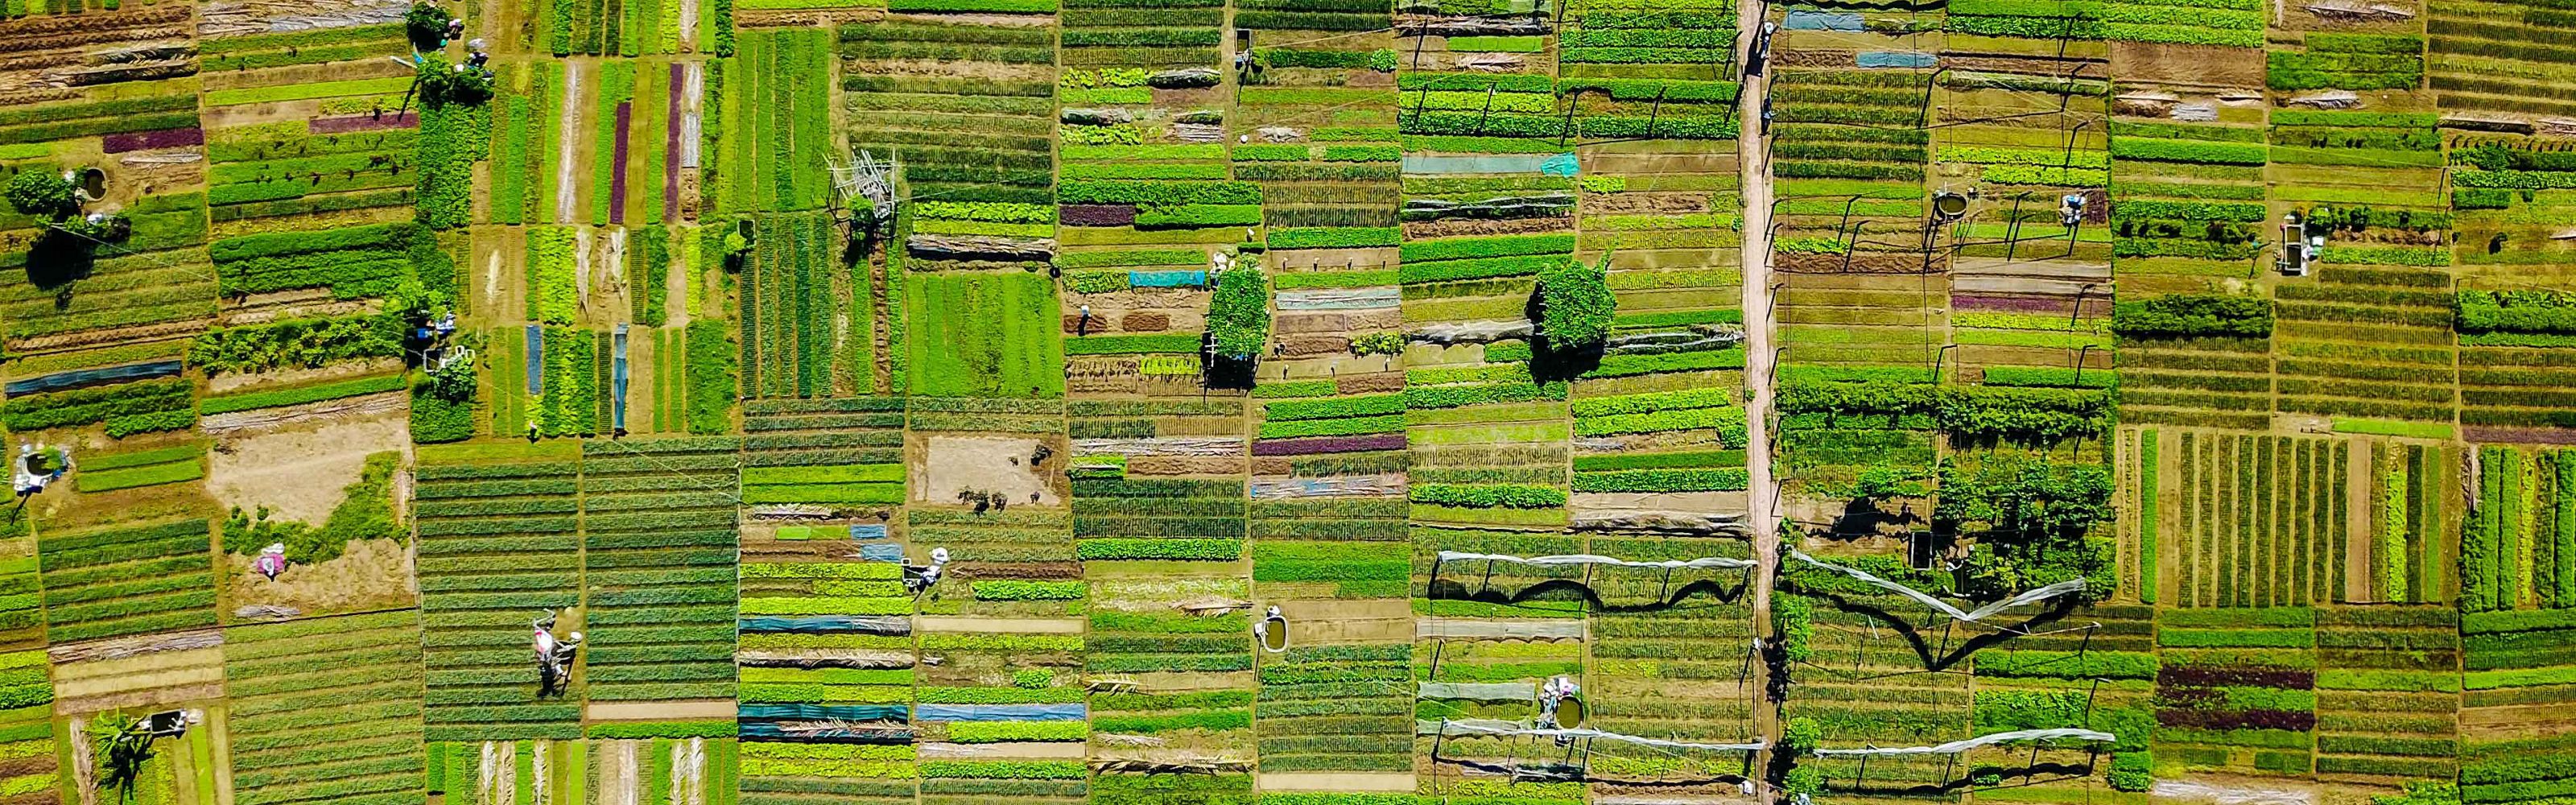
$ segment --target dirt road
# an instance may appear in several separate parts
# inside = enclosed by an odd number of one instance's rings
[[[1768,89],[1767,75],[1743,75],[1738,119],[1745,122],[1739,140],[1739,165],[1744,209],[1742,247],[1743,286],[1742,313],[1746,333],[1745,381],[1748,385],[1746,462],[1748,471],[1747,514],[1755,561],[1751,606],[1755,635],[1766,638],[1771,634],[1771,601],[1780,559],[1778,487],[1773,474],[1769,436],[1773,403],[1775,312],[1770,256],[1773,188],[1767,139],[1763,137],[1761,120]],[[1737,64],[1746,65],[1768,3],[1739,3]],[[1766,703],[1755,708],[1755,731],[1763,741],[1776,741],[1780,734],[1779,711]],[[1754,689],[1767,692],[1770,685],[1767,672]],[[1756,768],[1768,768],[1767,753]]]

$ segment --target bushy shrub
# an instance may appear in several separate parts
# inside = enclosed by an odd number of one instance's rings
[[[2143,300],[2118,302],[2114,307],[2111,327],[2115,333],[2132,338],[2163,338],[2217,336],[2256,338],[2269,337],[2273,328],[2273,307],[2271,302],[2258,296],[2238,294],[2168,294]]]
[[[1256,358],[1265,345],[1270,327],[1269,297],[1270,290],[1267,278],[1260,269],[1246,265],[1233,268],[1219,274],[1210,307],[1208,325],[1217,355],[1242,360]]]
[[[1541,273],[1539,279],[1540,311],[1539,330],[1547,347],[1552,351],[1567,352],[1595,349],[1602,345],[1616,313],[1616,298],[1607,285],[1607,256],[1599,264],[1587,265],[1579,260],[1568,261],[1562,266]]]

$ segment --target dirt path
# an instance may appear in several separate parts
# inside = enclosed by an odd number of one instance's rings
[[[559,124],[558,165],[556,180],[556,224],[574,224],[577,199],[575,181],[580,163],[577,159],[578,147],[583,138],[580,126],[581,93],[583,86],[583,70],[581,62],[567,62],[565,68],[565,88]]]
[[[1746,335],[1745,379],[1748,385],[1746,462],[1748,471],[1747,518],[1756,561],[1750,615],[1757,637],[1770,638],[1772,588],[1776,585],[1780,551],[1778,530],[1779,488],[1773,474],[1769,437],[1774,399],[1775,357],[1773,344],[1776,326],[1770,255],[1774,193],[1766,138],[1758,134],[1738,140],[1743,207],[1742,251],[1743,285],[1742,312]],[[1768,76],[1743,75],[1738,119],[1758,125],[1767,104]],[[1737,65],[1749,64],[1748,56],[1768,4],[1739,2]],[[1779,733],[1780,714],[1776,705],[1755,707],[1756,740],[1775,741]],[[1755,768],[1769,768],[1768,752],[1757,755]],[[1755,683],[1753,690],[1769,690],[1768,678]]]

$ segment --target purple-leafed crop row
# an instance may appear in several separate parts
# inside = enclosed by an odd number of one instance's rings
[[[610,190],[609,219],[611,224],[623,224],[624,211],[627,197],[627,185],[628,177],[627,164],[630,148],[632,116],[632,101],[618,103],[615,109],[615,128]]]
[[[2304,732],[2315,728],[2316,713],[2308,711],[2265,709],[2217,709],[2159,708],[2156,713],[2158,725],[2169,727],[2225,730],[2234,729],[2273,729]]]
[[[333,134],[360,131],[418,127],[418,113],[406,112],[399,114],[381,114],[315,118],[308,122],[309,132],[316,134]]]
[[[2233,686],[2302,690],[2313,689],[2314,673],[2310,671],[2267,668],[2166,667],[2158,671],[2158,686],[2163,687],[2192,686],[2218,687]]]
[[[204,134],[201,127],[109,134],[102,138],[104,153],[121,153],[133,151],[204,145]]]
[[[1258,456],[1272,456],[1393,450],[1406,448],[1406,437],[1400,433],[1356,436],[1324,437],[1261,440],[1254,443],[1252,453]]]
[[[1137,215],[1137,208],[1133,205],[1116,204],[1112,205],[1086,204],[1061,205],[1059,212],[1059,220],[1063,225],[1076,226],[1125,226],[1132,225]]]
[[[685,91],[685,65],[675,62],[669,65],[665,131],[662,217],[665,222],[677,222],[680,210],[680,182],[683,127],[683,95]]]

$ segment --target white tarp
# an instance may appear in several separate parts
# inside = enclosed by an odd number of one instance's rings
[[[1990,603],[1972,611],[1964,611],[1944,601],[1899,583],[1883,579],[1851,567],[1827,563],[1792,549],[1789,554],[1791,558],[1821,568],[1839,572],[1859,580],[1900,594],[1921,602],[1959,620],[1975,622],[2004,610],[2085,589],[2084,579],[2078,578],[2025,591],[2005,600]]]
[[[1543,567],[1566,567],[1595,564],[1654,569],[1739,569],[1752,567],[1754,563],[1750,560],[1721,557],[1705,557],[1687,560],[1631,561],[1608,556],[1584,554],[1531,557],[1451,551],[1440,551],[1438,561],[1443,563],[1455,561],[1499,561]]]
[[[1740,751],[1759,751],[1767,747],[1767,743],[1759,740],[1750,743],[1716,744],[1675,741],[1620,734],[1585,728],[1531,728],[1520,722],[1486,719],[1441,721],[1438,735],[1477,735],[1532,736],[1553,738],[1605,740],[1670,749],[1686,749],[1723,752]]]
[[[1991,745],[2016,741],[2051,740],[2067,739],[2102,742],[2116,741],[2116,736],[2109,733],[2079,728],[2054,728],[1999,732],[1933,746],[1923,746],[1896,748],[1830,749],[1815,749],[1814,754],[1827,757],[1844,756],[1878,756],[1944,754],[1957,754]]]

